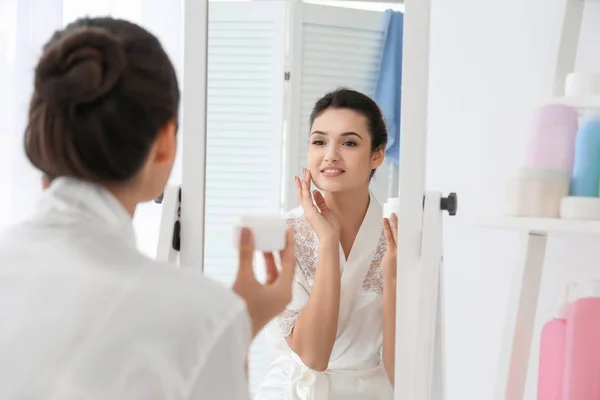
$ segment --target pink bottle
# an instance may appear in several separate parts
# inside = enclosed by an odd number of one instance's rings
[[[545,324],[542,330],[541,337],[539,363],[537,398],[539,400],[562,400],[564,366],[566,342],[567,324],[566,316],[568,303],[568,287],[566,287],[564,296],[560,303],[557,315]]]
[[[531,167],[572,172],[574,157],[575,139],[578,129],[578,115],[575,110],[567,106],[559,104],[549,104],[539,108],[536,112],[532,131],[529,142],[529,146],[526,159],[526,166]]]
[[[573,291],[577,293],[577,300],[573,301],[567,310],[567,327],[563,396],[562,400],[600,400],[600,281],[592,281],[575,286]]]

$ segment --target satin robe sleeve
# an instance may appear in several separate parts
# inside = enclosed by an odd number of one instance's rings
[[[300,313],[305,306],[309,299],[310,294],[308,284],[301,269],[297,263],[296,268],[296,274],[293,282],[292,291],[292,301],[286,308],[277,318],[280,329],[284,337],[286,337],[290,335]]]

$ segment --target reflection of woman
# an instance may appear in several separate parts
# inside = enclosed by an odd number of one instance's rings
[[[291,230],[282,257],[282,272],[279,276],[272,253],[265,255],[268,279],[264,286],[254,279],[252,264],[254,249],[252,232],[242,229],[238,274],[233,293],[193,271],[177,269],[145,257],[136,249],[132,218],[138,203],[151,200],[164,191],[175,158],[177,121],[180,94],[174,68],[158,40],[143,28],[125,21],[108,18],[80,19],[52,36],[36,68],[25,141],[26,156],[43,174],[44,195],[33,216],[0,235],[0,355],[0,399],[85,399],[89,400],[220,399],[247,399],[249,395],[245,367],[248,348],[253,335],[281,311],[290,299],[294,267]]]
[[[256,400],[388,400],[393,398],[392,384],[394,365],[395,285],[395,236],[397,219],[383,220],[381,206],[369,190],[369,183],[375,171],[383,163],[387,132],[380,110],[369,97],[354,91],[341,89],[326,95],[317,102],[310,117],[311,127],[308,167],[296,181],[301,206],[289,213],[288,224],[293,227],[297,266],[292,302],[278,319],[278,326],[269,326],[270,333],[280,332],[275,344],[277,353],[265,380],[258,392]],[[311,181],[325,194],[314,191],[314,204],[310,191]]]

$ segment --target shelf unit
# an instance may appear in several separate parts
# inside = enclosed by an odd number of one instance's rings
[[[498,217],[480,217],[475,220],[475,224],[484,227],[490,228],[514,230],[539,235],[600,235],[600,221],[578,220],[569,220],[557,218],[532,218],[510,217],[496,216]]]
[[[519,262],[511,288],[498,369],[498,374],[494,396],[495,400],[524,400],[533,334],[548,235],[600,235],[600,221],[584,221],[542,218],[485,217],[476,219],[476,224],[493,229],[511,229],[525,233],[521,249]],[[564,86],[567,75],[574,71],[584,10],[586,3],[598,0],[564,0],[564,12],[557,38],[558,46],[551,97],[545,103],[560,103],[574,108],[581,114],[600,111],[600,96],[580,97],[567,97],[564,93]]]

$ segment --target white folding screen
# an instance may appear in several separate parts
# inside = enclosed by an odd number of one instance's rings
[[[235,276],[237,265],[236,251],[233,245],[232,226],[239,215],[249,212],[280,212],[283,118],[284,51],[285,41],[285,6],[283,2],[210,3],[209,18],[207,120],[206,233],[206,250],[204,271],[208,275],[228,285],[232,283]]]
[[[286,163],[287,175],[291,176],[299,174],[302,167],[306,166],[309,137],[309,116],[315,101],[327,92],[340,87],[352,88],[373,97],[376,84],[383,42],[384,22],[384,13],[379,12],[294,2],[291,16],[290,73],[290,93],[289,134]],[[297,203],[296,190],[292,179],[286,179],[285,208],[294,207]]]
[[[211,3],[209,8],[207,104],[207,123],[204,274],[229,286],[237,273],[237,259],[232,228],[238,216],[245,213],[276,213],[280,212],[281,174],[283,159],[283,119],[286,4],[282,1],[260,2]],[[253,392],[263,378],[269,362],[263,335],[258,335],[251,349],[249,360],[250,385]]]

